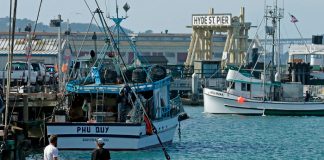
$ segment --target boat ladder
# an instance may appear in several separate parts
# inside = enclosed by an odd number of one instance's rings
[[[101,122],[103,121],[103,117],[102,116],[98,116],[97,113],[100,113],[105,112],[104,109],[104,99],[105,95],[104,92],[100,93],[98,89],[96,95],[96,104],[95,113],[94,111],[93,115],[97,122]]]

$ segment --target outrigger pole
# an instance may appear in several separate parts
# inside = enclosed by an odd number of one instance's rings
[[[120,53],[120,49],[115,40],[113,36],[112,32],[109,28],[107,24],[106,20],[105,20],[98,3],[97,0],[95,0],[95,1],[97,5],[97,9],[96,11],[98,14],[101,22],[104,26],[104,28],[106,27],[107,30],[113,43],[114,48],[117,50],[118,55],[120,58],[122,62],[122,63],[125,67],[127,69],[126,63],[124,61]],[[169,160],[170,160],[170,157],[166,150],[166,149],[163,144],[159,136],[156,128],[149,117],[148,116],[143,106],[142,102],[141,101],[140,105],[143,110],[144,114],[148,120],[150,124],[153,128],[152,129],[153,133],[156,134],[156,135],[164,153],[166,159]],[[126,18],[117,18],[117,20],[115,21],[119,22],[118,25],[115,26],[120,27],[120,25],[119,25],[122,20]],[[140,100],[136,93],[135,95],[136,99]],[[122,73],[123,78],[125,79],[124,75]],[[127,84],[127,81],[124,82]],[[105,29],[103,30],[107,31]],[[135,93],[137,92],[132,92]]]

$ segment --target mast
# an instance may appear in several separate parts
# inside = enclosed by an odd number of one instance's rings
[[[59,85],[59,93],[63,91],[63,87],[62,84],[63,80],[62,67],[62,62],[61,47],[61,24],[59,24],[58,29],[58,73],[59,83],[58,81]],[[58,15],[58,19],[60,22],[58,23],[61,23],[61,15]]]
[[[266,20],[266,26],[265,45],[267,42],[267,35],[271,37],[272,41],[271,50],[271,56],[269,66],[270,78],[270,82],[272,83],[276,81],[280,82],[280,21],[283,17],[283,9],[277,7],[277,0],[274,0],[273,5],[273,7],[269,6],[266,6],[265,16]],[[270,88],[270,92],[273,93],[270,97],[273,101],[275,97],[274,88],[271,84]],[[271,21],[271,26],[268,26],[267,21],[269,18]],[[266,71],[266,67],[264,67],[264,71]],[[267,60],[263,61],[266,62],[266,61]]]
[[[10,47],[8,55],[7,75],[7,79],[6,94],[6,100],[5,117],[5,125],[4,132],[5,130],[4,137],[4,141],[6,140],[8,133],[8,119],[9,101],[10,91],[11,73],[11,69],[13,56],[14,42],[15,31],[16,23],[16,16],[17,4],[17,0],[15,0],[14,3],[14,8],[12,22],[12,27],[11,24],[11,15],[12,1],[10,1],[10,23],[9,30],[10,38],[9,36]]]
[[[279,76],[279,81],[281,77],[281,71],[280,66],[281,62],[280,59],[281,55],[280,57],[281,49],[280,51],[281,47],[280,49],[281,45],[280,43],[281,41],[281,27],[280,23],[282,18],[283,20],[284,16],[284,8],[278,8],[278,44],[277,61],[278,65],[277,66],[277,72]]]

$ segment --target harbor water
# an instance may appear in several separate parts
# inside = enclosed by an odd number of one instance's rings
[[[181,122],[181,140],[177,132],[175,136],[173,144],[166,146],[171,159],[179,160],[196,159],[324,159],[324,117],[290,117],[268,116],[251,116],[229,115],[216,115],[203,113],[203,106],[197,107],[185,106],[185,110],[189,114],[190,118]],[[111,155],[112,159],[140,160],[143,159],[161,160],[165,159],[163,152],[161,148],[154,148],[154,149],[139,151],[127,151],[123,152],[111,151]],[[74,160],[91,159],[91,151],[59,151],[60,160]],[[42,159],[42,150],[34,152],[28,156],[27,160]]]

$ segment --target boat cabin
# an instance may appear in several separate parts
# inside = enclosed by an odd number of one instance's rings
[[[226,79],[227,85],[227,93],[235,95],[239,95],[245,98],[258,100],[287,101],[304,101],[303,94],[303,84],[299,82],[289,82],[285,83],[277,82],[271,82],[267,79],[263,81],[263,75],[259,78],[257,78],[250,73],[252,72],[242,70],[242,71],[237,70],[233,69],[229,69]]]

